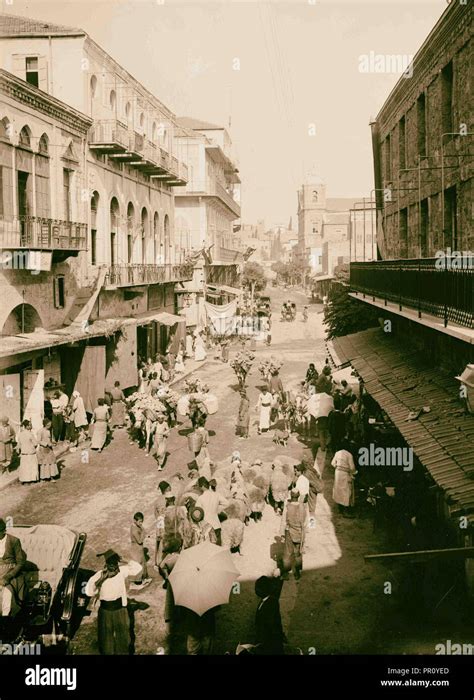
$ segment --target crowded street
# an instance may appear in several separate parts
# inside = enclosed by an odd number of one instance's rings
[[[169,456],[164,472],[157,472],[156,463],[134,444],[130,445],[126,430],[116,430],[110,444],[99,455],[83,447],[63,459],[60,481],[29,486],[13,485],[2,492],[2,510],[19,524],[54,523],[87,533],[87,543],[80,567],[93,570],[97,565],[96,552],[112,547],[126,559],[129,555],[129,525],[135,511],[143,511],[145,531],[154,532],[153,510],[159,481],[188,471],[188,463],[192,461],[185,437],[179,433],[189,425],[184,422],[172,430],[168,444]],[[281,597],[283,623],[290,643],[308,653],[333,653],[343,638],[348,652],[368,651],[377,645],[378,613],[384,602],[379,592],[384,572],[363,564],[363,554],[377,550],[377,537],[372,534],[370,520],[355,522],[335,515],[331,497],[332,469],[326,465],[324,475],[324,495],[318,497],[315,528],[308,530],[302,580],[286,582]],[[197,373],[219,398],[219,411],[209,418],[207,425],[210,435],[209,453],[214,461],[225,460],[237,449],[245,462],[257,458],[268,461],[279,455],[287,454],[299,459],[305,447],[295,436],[291,437],[286,448],[273,444],[271,433],[257,436],[257,386],[260,382],[256,366],[249,378],[251,411],[250,436],[246,441],[234,436],[239,393],[235,391],[235,376],[229,366],[212,359],[212,353]],[[267,504],[261,523],[251,521],[245,529],[241,555],[233,554],[240,575],[238,591],[231,595],[230,605],[222,608],[217,620],[216,653],[234,652],[238,643],[251,638],[255,608],[254,582],[258,577],[272,572],[271,547],[279,531],[279,518]],[[274,321],[271,347],[259,343],[256,354],[258,360],[274,355],[282,361],[282,379],[288,384],[303,376],[310,361],[320,367],[325,363],[325,352],[321,307],[316,305],[311,308],[308,324],[298,320],[290,324]],[[163,653],[166,648],[163,614],[165,593],[161,578],[149,565],[154,583],[134,597],[140,606],[135,614],[136,653]],[[96,653],[95,618],[85,616],[70,648],[73,653]],[[276,310],[288,294],[279,288],[271,291],[272,304]],[[303,294],[291,292],[291,296],[301,310],[305,298]],[[346,625],[344,621],[349,614],[358,624]],[[154,554],[154,542],[151,538],[149,546],[151,560]],[[355,602],[362,597],[369,605],[362,607]]]

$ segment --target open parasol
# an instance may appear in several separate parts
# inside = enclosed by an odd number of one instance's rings
[[[239,576],[239,572],[236,568],[229,550],[206,541],[182,551],[169,577],[173,592],[175,604],[189,609],[201,616],[210,609],[219,605],[228,603],[232,586]]]

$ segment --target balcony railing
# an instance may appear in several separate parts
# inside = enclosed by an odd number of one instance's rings
[[[130,134],[126,127],[116,119],[100,120],[94,122],[89,135],[89,145],[91,149],[100,152],[119,153],[128,150],[130,141]]]
[[[0,247],[4,249],[35,249],[48,251],[61,250],[70,250],[74,251],[85,250],[87,245],[87,224],[29,216],[20,216],[8,219],[0,217]]]
[[[220,183],[209,180],[197,182],[192,181],[187,184],[186,188],[176,194],[180,196],[194,194],[202,196],[217,196],[222,202],[226,204],[231,211],[235,214],[236,218],[240,217],[241,212],[240,205],[226,189]]]
[[[443,319],[445,328],[451,322],[472,329],[474,325],[474,269],[473,260],[466,257],[454,265],[448,257],[443,260],[433,258],[392,260],[350,263],[350,286],[352,291],[384,300],[398,304],[400,312],[404,307],[416,309],[420,319],[423,312]]]
[[[170,264],[161,265],[149,264],[131,264],[118,264],[109,266],[105,281],[105,287],[122,287],[151,284],[180,282],[192,280],[194,267],[192,265],[178,264],[174,265]]]

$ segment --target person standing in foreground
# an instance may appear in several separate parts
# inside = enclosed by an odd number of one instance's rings
[[[214,532],[215,543],[220,546],[222,545],[221,534],[221,525],[218,516],[220,508],[228,506],[228,501],[216,492],[210,489],[209,483],[205,477],[200,477],[197,484],[204,491],[198,498],[195,505],[204,511],[204,522],[210,525]]]
[[[270,419],[272,404],[272,395],[266,386],[260,393],[257,405],[257,410],[260,409],[259,418],[258,434],[261,434],[261,432],[266,432],[270,427]]]
[[[158,464],[158,470],[163,470],[167,452],[167,442],[170,432],[169,426],[165,419],[165,415],[162,413],[158,413],[153,438],[153,454]]]
[[[15,441],[15,433],[9,422],[9,418],[7,416],[3,416],[0,420],[0,467],[8,468],[12,460],[13,452],[13,444]]]
[[[140,563],[131,560],[128,564],[124,563],[120,566],[121,558],[115,551],[110,549],[105,552],[97,555],[105,557],[105,565],[103,569],[95,574],[87,581],[85,589],[86,595],[100,601],[100,605],[98,613],[98,640],[99,650],[102,655],[128,655],[130,651],[130,621],[127,606],[127,600],[126,577],[138,575],[142,568]]]
[[[111,415],[111,427],[123,428],[125,421],[125,397],[121,388],[120,387],[120,381],[115,381],[113,390],[111,388],[110,394],[112,398]]]
[[[13,605],[18,606],[18,602],[24,598],[25,587],[23,578],[21,572],[26,561],[26,555],[23,550],[19,538],[7,534],[6,529],[6,522],[0,518],[0,614],[5,617],[10,615]]]
[[[36,451],[38,443],[33,433],[30,421],[24,420],[21,425],[22,425],[17,437],[17,445],[20,452],[20,466],[18,472],[18,479],[23,484],[38,481],[39,474],[38,461]]]
[[[62,392],[57,390],[50,402],[52,409],[52,435],[53,443],[56,443],[62,440],[64,428],[64,415],[69,401],[67,395]]]
[[[105,399],[99,398],[97,407],[94,411],[92,421],[94,425],[91,445],[91,449],[101,452],[106,442],[109,417],[109,409],[105,403]]]
[[[244,438],[248,438],[249,434],[250,410],[250,402],[247,395],[245,387],[240,392],[240,403],[238,411],[238,416],[236,429],[236,433],[239,437]]]
[[[296,581],[301,578],[302,562],[302,550],[304,542],[304,536],[306,517],[306,507],[304,503],[300,502],[300,493],[296,490],[292,490],[290,496],[290,501],[285,503],[281,524],[280,533],[280,537],[284,538],[284,544],[283,563],[284,571],[292,571]]]
[[[346,517],[353,517],[352,508],[355,504],[355,494],[354,479],[357,472],[355,466],[353,457],[350,451],[347,441],[344,441],[339,449],[335,454],[331,464],[335,469],[335,474],[333,490],[333,500],[338,504],[339,510]]]
[[[273,578],[266,576],[261,576],[255,583],[255,593],[261,600],[257,608],[255,621],[256,635],[256,642],[259,646],[257,651],[258,655],[283,655],[285,638],[282,625],[279,601],[280,596],[283,585],[283,580],[281,577],[275,578],[278,572],[277,568]]]
[[[143,525],[144,519],[143,513],[137,512],[134,516],[134,520],[131,526],[130,531],[132,555],[135,561],[138,561],[141,565],[142,569],[138,578],[134,580],[130,587],[131,589],[140,590],[151,583],[152,579],[147,576],[147,566],[145,553],[144,542],[146,535]]]
[[[52,444],[50,428],[51,425],[49,420],[46,417],[43,421],[43,428],[39,431],[38,438],[39,443],[37,456],[39,465],[39,478],[42,480],[50,480],[51,478],[59,476],[59,472]]]

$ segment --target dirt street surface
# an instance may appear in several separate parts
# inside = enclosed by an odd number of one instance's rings
[[[97,570],[103,562],[95,554],[111,547],[127,558],[129,554],[129,530],[134,511],[144,511],[146,528],[151,534],[149,572],[154,582],[142,592],[130,594],[136,601],[134,617],[136,654],[168,653],[163,616],[165,593],[160,575],[153,571],[154,543],[153,511],[158,481],[186,471],[191,458],[186,437],[179,433],[189,427],[187,421],[173,429],[168,445],[170,454],[164,472],[158,473],[155,461],[131,442],[125,430],[116,431],[112,443],[100,454],[80,450],[65,457],[61,478],[56,482],[22,486],[16,483],[1,492],[0,499],[1,516],[12,516],[18,524],[57,523],[87,534],[87,543],[82,562],[83,569]],[[371,518],[345,519],[339,515],[332,501],[333,468],[326,464],[324,475],[325,493],[318,496],[315,528],[308,532],[304,557],[304,570],[300,582],[291,579],[284,584],[281,603],[284,626],[289,642],[307,654],[410,652],[405,640],[401,646],[394,629],[389,632],[382,621],[390,604],[383,588],[389,572],[381,566],[364,563],[364,554],[384,551],[381,535],[373,534]],[[273,313],[273,339],[271,348],[258,344],[254,368],[249,378],[249,394],[252,409],[251,436],[246,441],[235,436],[236,415],[239,402],[235,376],[230,366],[208,356],[208,361],[196,372],[219,398],[219,412],[209,418],[207,426],[211,432],[210,453],[213,460],[223,460],[237,448],[245,461],[256,457],[269,461],[280,453],[300,457],[305,447],[295,436],[291,437],[286,448],[274,445],[271,432],[258,437],[256,427],[257,387],[261,382],[257,367],[259,359],[274,355],[284,360],[281,374],[284,386],[302,379],[311,360],[319,368],[324,364],[325,350],[321,306],[311,306],[309,323],[302,323],[301,312],[305,298],[301,293],[271,290]],[[246,526],[241,556],[233,555],[240,574],[240,583],[218,615],[215,653],[234,652],[238,642],[250,642],[257,601],[254,592],[254,581],[259,575],[271,573],[274,567],[269,550],[279,530],[279,519],[267,505],[262,522]],[[84,617],[71,645],[72,652],[78,654],[97,654],[96,631],[96,613]],[[280,323],[279,308],[286,297],[297,302],[299,319],[292,323]],[[231,360],[238,348],[232,347]],[[434,653],[428,643],[426,652]]]

